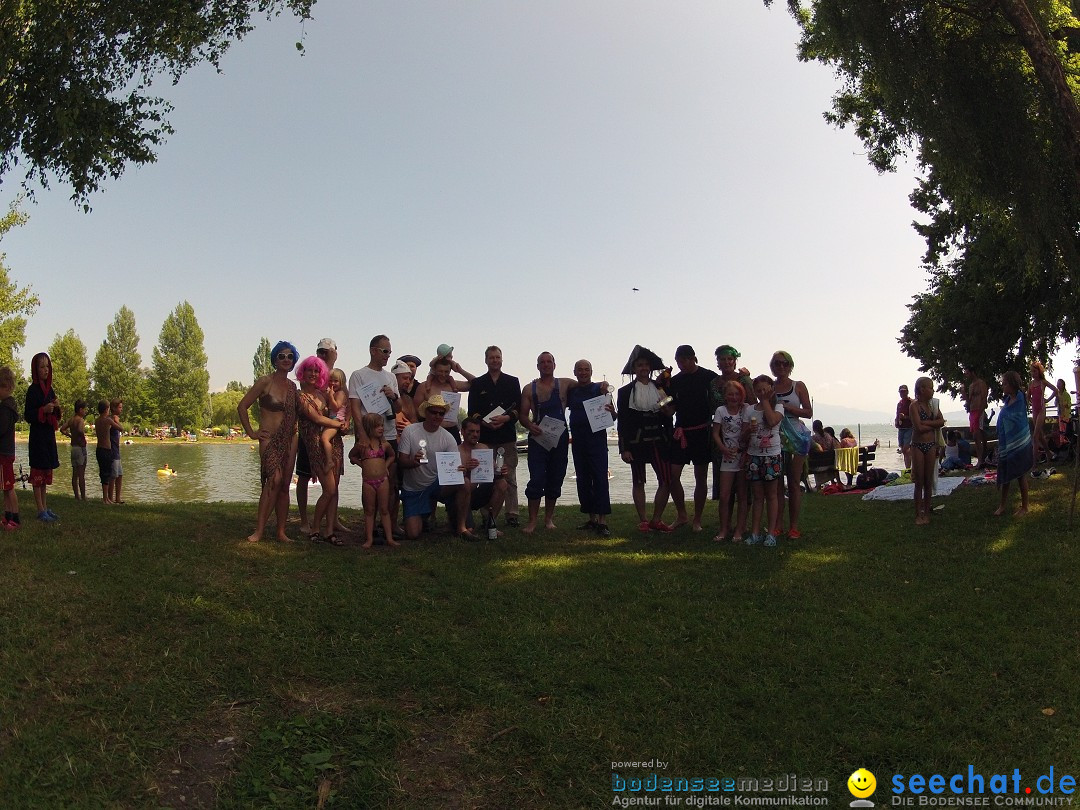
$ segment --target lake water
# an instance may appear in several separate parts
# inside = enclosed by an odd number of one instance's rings
[[[226,501],[255,502],[259,496],[259,458],[254,445],[245,442],[211,443],[168,441],[125,445],[121,448],[124,473],[123,500],[135,502],[203,502]],[[879,437],[882,442],[873,465],[890,470],[902,469],[902,457],[895,452],[895,432],[890,425],[863,425],[861,434],[864,445]],[[613,444],[609,449],[610,490],[612,503],[632,503],[630,467],[620,459]],[[361,501],[361,480],[358,467],[348,466],[341,482],[342,506],[359,509]],[[54,474],[53,492],[70,492],[71,471],[68,444],[59,444],[60,467]],[[100,498],[101,489],[91,443],[86,478],[88,498]],[[576,492],[571,459],[561,502],[576,503]],[[528,475],[524,456],[518,470],[520,498],[524,498],[524,488]],[[20,463],[26,468],[27,445],[20,441],[17,445],[16,473]],[[692,468],[686,467],[682,478],[687,494],[693,490]],[[167,465],[178,473],[173,476],[161,476],[156,473]],[[650,469],[647,490],[650,499],[656,484]],[[308,492],[312,505],[322,490],[314,487]]]

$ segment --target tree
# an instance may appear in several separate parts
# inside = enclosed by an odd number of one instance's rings
[[[153,365],[151,373],[151,387],[160,416],[179,430],[204,427],[208,419],[209,375],[206,369],[207,358],[204,348],[204,335],[191,304],[184,300],[165,318],[157,344],[152,351]]]
[[[53,387],[65,415],[71,415],[73,411],[73,404],[76,399],[87,399],[90,390],[86,346],[72,328],[63,335],[57,335],[48,349],[53,369]]]
[[[853,128],[866,145],[870,162],[881,171],[891,170],[901,155],[914,154],[923,174],[911,198],[914,207],[928,218],[914,226],[928,243],[923,265],[931,276],[930,291],[915,298],[900,343],[940,383],[956,391],[961,363],[989,376],[1039,356],[1043,360],[1063,341],[1080,337],[1080,109],[1077,105],[1078,25],[1070,4],[1057,0],[1036,3],[1014,0],[816,0],[804,7],[796,0],[787,3],[803,29],[799,56],[833,65],[844,82],[826,119]]]
[[[0,4],[0,79],[4,103],[0,107],[0,178],[21,163],[25,171],[24,188],[33,180],[47,186],[51,175],[72,186],[74,200],[83,202],[107,177],[118,178],[128,163],[142,164],[155,161],[155,151],[173,131],[166,118],[172,106],[151,93],[153,83],[166,75],[175,82],[194,65],[207,61],[216,66],[231,44],[253,30],[252,15],[277,16],[286,11],[308,20],[315,0],[105,0],[73,0],[64,3],[22,2]]]
[[[211,403],[211,411],[210,424],[214,426],[232,426],[238,423],[237,412],[237,407],[244,396],[244,392],[227,389],[226,391],[212,393],[210,397]]]
[[[96,353],[90,372],[95,399],[121,398],[125,401],[124,420],[140,426],[147,424],[155,418],[149,395],[146,372],[141,367],[141,356],[138,348],[140,340],[136,327],[134,312],[123,305],[107,328],[106,338]]]
[[[6,255],[0,252],[0,366],[10,366],[18,378],[22,375],[17,356],[18,350],[24,346],[26,340],[25,331],[28,317],[32,316],[40,304],[38,297],[33,294],[29,286],[20,288],[9,278],[8,269],[4,262]],[[26,222],[28,217],[19,210],[18,200],[11,205],[7,214],[0,219],[0,239],[13,228]]]
[[[274,369],[271,353],[272,346],[267,338],[262,337],[253,357],[253,365],[254,381],[265,375],[273,373]]]

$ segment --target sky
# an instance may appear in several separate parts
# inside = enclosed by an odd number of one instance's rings
[[[121,305],[133,309],[147,367],[164,320],[182,300],[190,302],[204,331],[211,390],[252,380],[252,358],[261,338],[290,340],[306,357],[322,337],[334,337],[346,372],[367,363],[370,337],[389,334],[394,351],[430,358],[440,343],[452,344],[461,366],[479,375],[489,343],[504,349],[504,371],[531,380],[540,351],[554,353],[558,375],[570,376],[576,359],[591,359],[596,377],[616,382],[634,344],[644,344],[672,364],[675,347],[688,342],[710,369],[716,345],[733,344],[752,374],[766,373],[773,350],[788,350],[821,415],[865,411],[867,422],[891,419],[899,383],[914,384],[919,363],[903,355],[897,342],[912,297],[927,286],[908,196],[915,182],[911,167],[883,176],[869,166],[859,140],[822,119],[839,82],[829,67],[796,60],[797,27],[781,3],[682,0],[676,4],[622,0],[543,0],[531,3],[320,0],[306,23],[287,16],[265,21],[225,56],[219,73],[204,65],[159,91],[173,103],[173,134],[151,165],[133,168],[92,198],[89,215],[70,201],[70,188],[55,183],[23,206],[30,220],[0,242],[13,281],[31,285],[42,304],[29,323],[22,362],[73,328],[93,356]],[[0,198],[15,199],[18,177],[0,185]],[[1055,362],[1056,377],[1070,371],[1072,353]]]

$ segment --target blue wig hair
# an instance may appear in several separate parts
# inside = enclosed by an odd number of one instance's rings
[[[299,354],[295,346],[289,342],[282,340],[277,343],[272,349],[270,354],[271,364],[272,367],[276,367],[276,359],[279,352],[284,349],[291,350],[294,356],[293,365],[294,369],[299,359]]]
[[[306,372],[310,367],[314,367],[318,369],[319,375],[316,385],[321,390],[326,389],[329,378],[329,369],[322,359],[314,355],[306,358],[296,367],[295,377],[303,383]]]

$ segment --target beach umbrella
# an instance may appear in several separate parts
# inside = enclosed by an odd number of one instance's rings
[[[647,348],[640,345],[635,345],[625,366],[622,371],[622,375],[632,375],[635,362],[642,356],[647,357],[650,363],[650,369],[653,371],[664,369],[665,365],[659,356]]]

